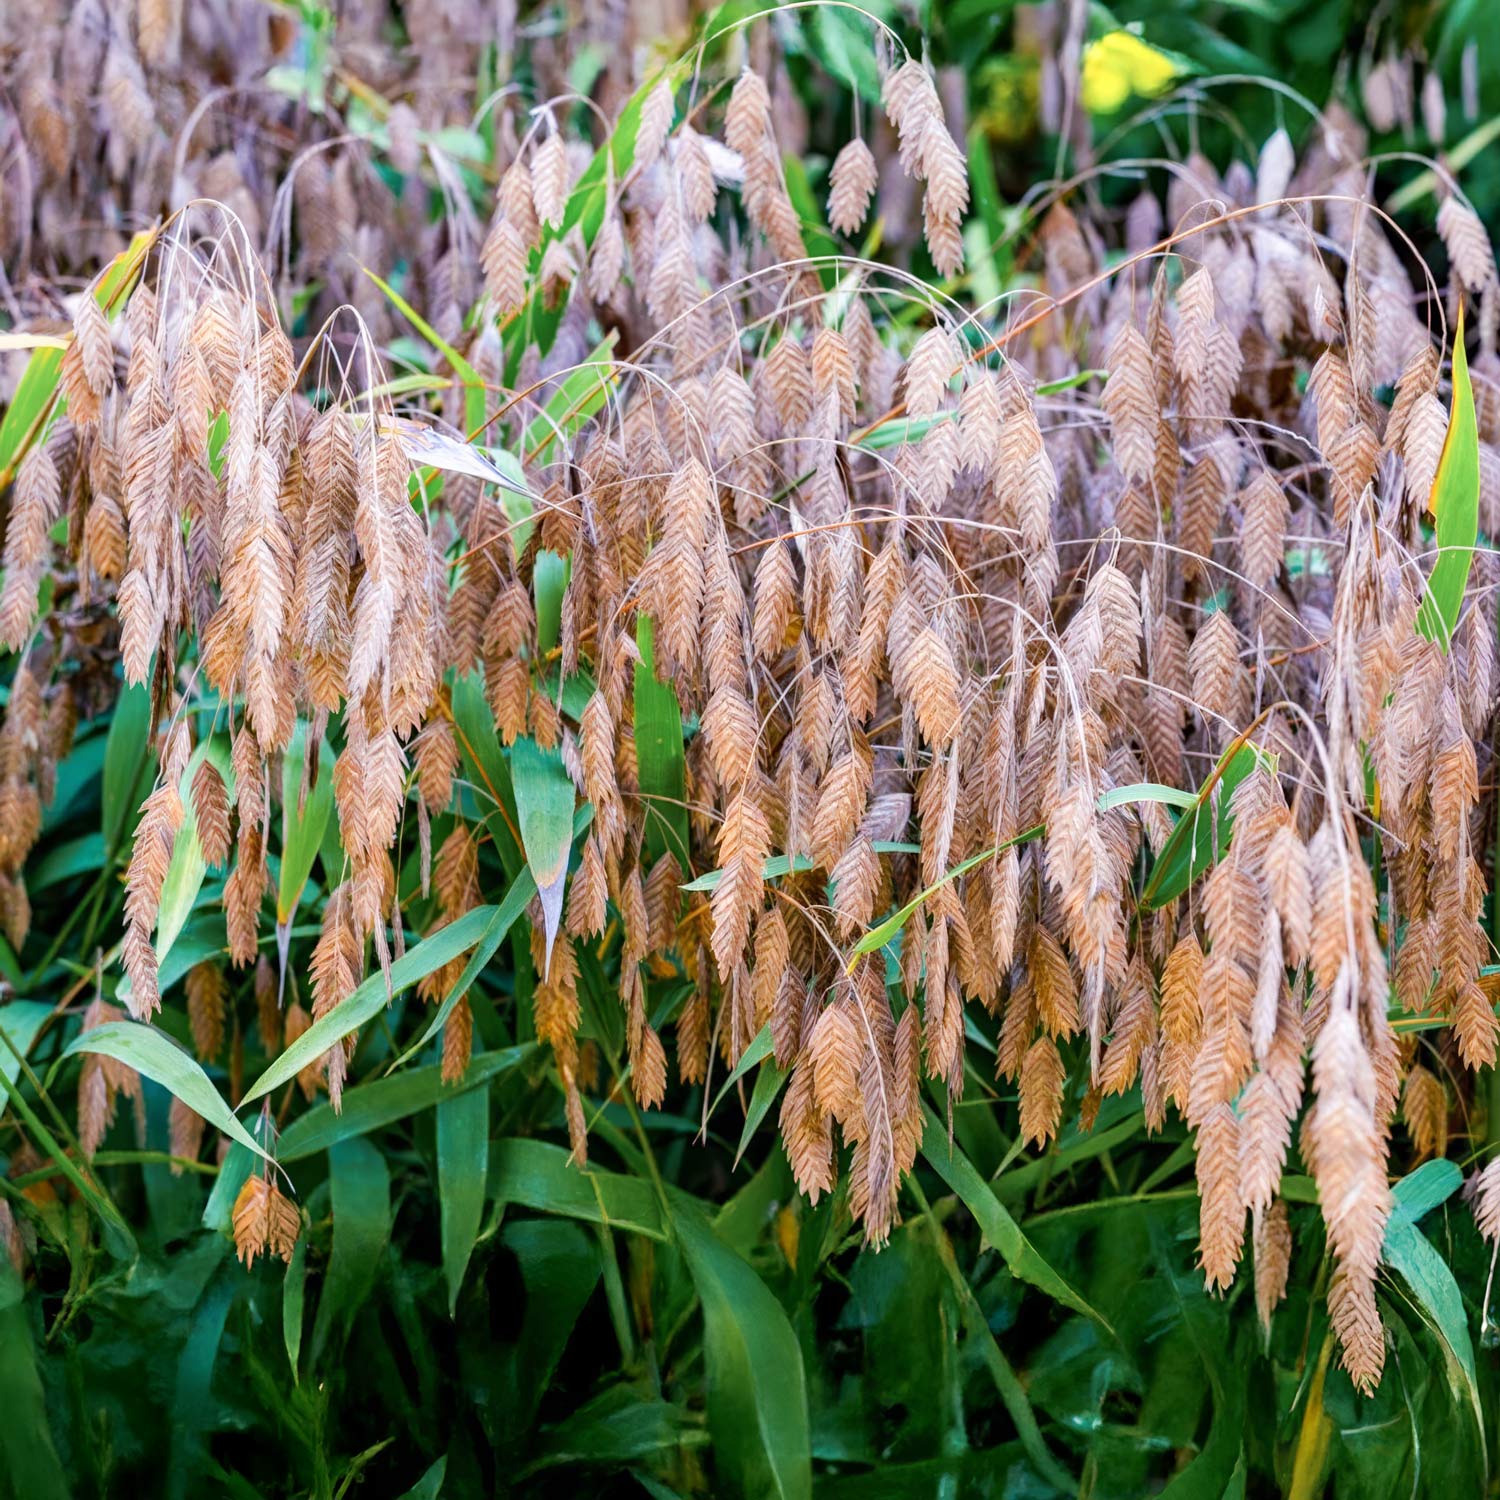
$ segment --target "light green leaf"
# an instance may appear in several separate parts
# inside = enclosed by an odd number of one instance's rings
[[[302,780],[308,724],[299,718],[293,737],[283,756],[283,788],[282,842],[277,901],[277,923],[288,924],[294,915],[321,844],[333,805],[333,755],[325,739],[320,745],[317,760],[317,777],[307,789],[305,802],[301,802]]]
[[[522,438],[521,447],[531,463],[545,462],[553,443],[574,433],[603,406],[618,378],[612,352],[618,337],[617,330],[611,329],[583,363],[569,371],[556,386],[543,411],[528,425]]]
[[[1415,1220],[1446,1199],[1461,1185],[1462,1174],[1456,1164],[1443,1160],[1429,1162],[1393,1186],[1393,1210],[1388,1218],[1383,1245],[1383,1261],[1401,1276],[1424,1318],[1436,1332],[1443,1352],[1448,1383],[1456,1400],[1468,1405],[1474,1416],[1482,1453],[1485,1448],[1485,1415],[1478,1388],[1473,1349],[1463,1297],[1448,1264],[1417,1227]]]
[[[230,1308],[244,1282],[236,1267],[222,1258],[194,1310],[189,1334],[178,1359],[171,1421],[169,1482],[165,1491],[170,1500],[183,1500],[196,1492],[191,1486],[194,1475],[200,1471],[205,1455],[205,1434],[212,1424],[214,1409],[211,1382]]]
[[[234,794],[229,748],[222,738],[212,737],[195,747],[179,786],[184,808],[184,819],[175,841],[160,900],[155,948],[159,967],[169,954],[198,900],[207,871],[191,795],[192,778],[204,759],[211,760],[223,779],[231,801]]]
[[[300,1352],[303,1335],[307,1269],[307,1237],[303,1235],[297,1239],[283,1282],[282,1326],[284,1342],[294,1382],[299,1379]]]
[[[447,1456],[444,1455],[428,1468],[415,1485],[401,1496],[399,1500],[437,1500],[441,1493],[446,1472]]]
[[[558,645],[561,632],[561,609],[570,571],[568,557],[543,549],[536,553],[533,575],[538,650],[545,655]]]
[[[543,751],[531,737],[518,737],[511,749],[511,773],[524,852],[541,900],[545,924],[546,950],[549,963],[552,946],[560,922],[562,899],[571,844],[576,790],[563,764],[560,750]]]
[[[299,1071],[385,1008],[388,1000],[468,950],[478,940],[497,909],[492,906],[477,907],[420,942],[391,964],[388,976],[377,969],[348,996],[314,1023],[273,1061],[244,1095],[242,1108],[296,1076]]]
[[[780,1069],[772,1058],[763,1063],[757,1076],[735,1156],[734,1165],[738,1166],[756,1130],[768,1114],[788,1076],[788,1071]]]
[[[1415,1223],[1434,1208],[1444,1202],[1462,1187],[1463,1174],[1456,1162],[1440,1158],[1425,1162],[1396,1182],[1392,1189],[1392,1208],[1388,1223]]]
[[[436,1112],[436,1138],[442,1259],[448,1289],[450,1317],[456,1314],[456,1303],[480,1227],[486,1193],[489,1139],[489,1095],[486,1087],[477,1087],[439,1099]]]
[[[27,1054],[41,1029],[53,1012],[53,1007],[43,1002],[15,1000],[0,1008],[0,1024],[12,1045],[8,1047],[0,1043],[0,1109],[1,1113],[21,1070],[21,1057]]]
[[[670,850],[685,874],[691,867],[685,787],[686,783],[681,712],[674,688],[656,679],[651,617],[643,614],[638,617],[637,640],[641,658],[634,667],[635,745],[640,791],[645,811],[645,843],[652,861]]]
[[[0,1258],[0,1408],[5,1412],[0,1427],[0,1460],[13,1493],[31,1500],[68,1500],[73,1492],[54,1448],[28,1313],[23,1299],[24,1289],[7,1255]]]
[[[1479,451],[1475,405],[1465,351],[1463,304],[1460,300],[1452,359],[1452,396],[1450,417],[1428,507],[1435,517],[1436,541],[1439,551],[1418,612],[1416,628],[1426,638],[1437,642],[1446,653],[1461,610],[1478,534],[1479,480]]]
[[[734,1068],[719,1088],[709,1112],[712,1116],[733,1087],[754,1068],[773,1053],[774,1043],[770,1023],[766,1022],[744,1050]]]
[[[791,873],[805,872],[816,867],[810,856],[782,854],[768,857],[763,864],[763,878],[768,879],[781,877]],[[711,892],[716,888],[723,874],[722,869],[713,869],[679,887],[686,892]],[[872,847],[876,853],[921,853],[921,846],[910,841],[873,841]]]
[[[1195,794],[1159,783],[1136,783],[1107,790],[1098,797],[1097,808],[1101,813],[1115,807],[1145,802],[1162,803],[1184,809],[1194,808],[1197,801]]]
[[[149,786],[148,767],[150,763],[150,695],[144,684],[124,687],[117,701],[106,742],[101,789],[102,823],[106,851],[116,852],[132,832],[139,807]]]
[[[1143,908],[1153,910],[1180,896],[1197,877],[1213,866],[1228,851],[1234,822],[1230,807],[1234,792],[1260,763],[1274,770],[1277,758],[1242,738],[1230,745],[1185,811],[1157,857],[1141,900]]]
[[[852,948],[849,963],[850,968],[860,956],[879,950],[894,938],[915,910],[923,904],[942,887],[1008,848],[1031,841],[1045,833],[1044,825],[1037,825],[1022,832],[1014,837],[961,861],[938,880],[920,892],[885,920],[865,933]]]
[[[230,1109],[196,1060],[159,1028],[134,1021],[109,1022],[78,1035],[65,1050],[59,1060],[82,1053],[93,1053],[114,1058],[161,1085],[225,1135],[269,1162],[270,1158]]]
[[[384,294],[430,345],[445,358],[465,387],[465,418],[470,434],[477,432],[485,423],[485,394],[483,378],[472,364],[434,329],[394,288],[368,268],[361,266],[364,273]]]

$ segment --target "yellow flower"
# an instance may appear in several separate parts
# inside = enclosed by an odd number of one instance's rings
[[[1117,29],[1085,47],[1082,69],[1082,97],[1085,107],[1092,113],[1110,113],[1120,108],[1132,96],[1153,97],[1169,89],[1179,71],[1173,60],[1128,30]]]

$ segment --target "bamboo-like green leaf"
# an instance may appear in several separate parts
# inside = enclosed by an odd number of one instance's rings
[[[645,843],[652,860],[670,850],[685,874],[690,868],[685,765],[681,711],[674,688],[656,680],[653,625],[649,616],[643,614],[638,617],[637,640],[640,656],[634,670],[635,744],[640,791],[645,810]]]
[[[329,1150],[329,1178],[333,1225],[332,1249],[315,1320],[310,1358],[315,1368],[331,1338],[343,1339],[369,1294],[390,1237],[392,1222],[389,1170],[381,1151],[361,1137],[338,1143]]]
[[[11,1493],[32,1500],[68,1500],[73,1493],[53,1443],[29,1316],[23,1300],[24,1287],[8,1256],[0,1257],[0,1405],[5,1415],[0,1424],[0,1458]]]
[[[159,1028],[135,1021],[108,1022],[82,1033],[71,1042],[58,1061],[82,1053],[93,1053],[114,1058],[161,1085],[225,1135],[267,1161],[271,1159],[230,1109],[196,1060]]]
[[[384,1009],[388,1000],[468,950],[478,940],[497,909],[492,906],[477,907],[420,942],[391,964],[388,975],[377,969],[348,996],[314,1023],[272,1062],[245,1094],[241,1105],[251,1103],[292,1078],[332,1046]]]
[[[511,772],[523,847],[540,899],[544,917],[546,960],[549,965],[553,943],[560,923],[563,893],[571,847],[576,790],[557,749],[543,751],[531,737],[520,737],[511,748]]]
[[[453,720],[465,773],[473,785],[506,873],[514,880],[524,866],[524,854],[513,832],[515,809],[510,770],[485,696],[483,675],[476,671],[454,677],[451,694]]]
[[[733,1165],[738,1166],[756,1130],[768,1114],[789,1074],[787,1070],[780,1069],[773,1059],[766,1059],[757,1074],[755,1086],[752,1092]]]
[[[300,718],[283,758],[283,790],[282,842],[277,901],[277,923],[284,924],[292,920],[324,836],[333,805],[333,755],[325,739],[320,745],[317,760],[317,774],[302,800],[302,781],[308,724]]]
[[[401,1496],[399,1500],[438,1500],[441,1494],[446,1473],[447,1455],[445,1454],[429,1467],[415,1485]]]
[[[569,559],[563,555],[543,549],[537,552],[533,572],[533,589],[535,602],[538,649],[543,653],[551,652],[558,644],[561,632],[561,610],[569,574]]]
[[[965,859],[944,874],[940,879],[921,891],[881,923],[867,931],[856,943],[851,951],[849,962],[850,968],[860,956],[877,951],[893,939],[913,913],[945,885],[1007,849],[1030,841],[1043,835],[1045,831],[1044,825],[1036,825],[1009,839]]]
[[[1090,1318],[1113,1337],[1113,1332],[1107,1320],[1038,1252],[988,1184],[957,1145],[949,1141],[945,1128],[930,1109],[924,1108],[924,1132],[920,1150],[924,1158],[975,1217],[987,1241],[994,1246],[1015,1276],[1039,1289],[1055,1301]]]
[[[283,1339],[294,1382],[299,1379],[299,1365],[304,1323],[307,1265],[307,1237],[299,1236],[284,1278],[282,1316]]]
[[[443,1268],[447,1285],[450,1316],[455,1315],[458,1296],[480,1227],[486,1194],[489,1139],[489,1092],[487,1087],[476,1087],[439,1099],[436,1111],[436,1142],[440,1211],[440,1231]]]
[[[0,1044],[0,1113],[4,1108],[5,1103],[21,1072],[21,1060],[29,1051],[36,1037],[53,1012],[53,1007],[45,1002],[16,1000],[0,1006],[0,1024],[11,1045]]]
[[[124,687],[117,701],[106,742],[101,785],[102,826],[106,851],[117,851],[130,834],[149,783],[150,743],[150,694],[144,685]]]
[[[1145,909],[1153,910],[1180,896],[1197,877],[1212,867],[1228,851],[1234,822],[1230,807],[1234,791],[1261,762],[1275,770],[1276,757],[1242,738],[1227,749],[1183,814],[1156,859],[1140,902]]]
[[[191,795],[192,777],[205,759],[210,760],[222,777],[231,800],[234,786],[228,744],[220,737],[216,736],[201,742],[194,750],[179,786],[184,808],[184,819],[175,841],[160,900],[155,948],[159,967],[167,957],[197,903],[207,871]]]
[[[58,396],[63,353],[61,347],[38,347],[29,360],[0,424],[0,486],[8,484],[26,451],[45,435],[48,410]],[[116,255],[95,286],[96,301],[108,312],[112,306],[123,305],[123,297],[143,263],[157,232],[155,228],[136,233],[128,246]]]
[[[763,878],[770,879],[814,869],[815,865],[810,856],[782,854],[768,857],[763,866]],[[682,884],[681,889],[686,892],[711,892],[716,888],[723,874],[722,869],[714,869]],[[876,853],[904,853],[917,854],[921,852],[921,846],[910,841],[873,841],[872,847]]]
[[[244,1283],[237,1269],[227,1259],[227,1249],[220,1249],[221,1258],[193,1313],[189,1334],[178,1359],[172,1411],[168,1481],[164,1491],[169,1500],[185,1500],[194,1493],[193,1476],[200,1472],[206,1448],[205,1434],[212,1424],[214,1409],[211,1382],[230,1308]]]
[[[517,1138],[495,1142],[491,1151],[489,1193],[503,1204],[513,1204],[663,1240],[667,1238],[657,1197],[648,1181],[604,1170],[573,1165],[567,1150],[544,1142]]]
[[[1385,1263],[1399,1274],[1416,1303],[1424,1320],[1435,1330],[1442,1350],[1448,1383],[1456,1401],[1468,1406],[1474,1417],[1482,1453],[1485,1448],[1485,1415],[1478,1386],[1473,1349],[1464,1300],[1450,1267],[1417,1226],[1416,1220],[1452,1195],[1462,1185],[1462,1173],[1455,1163],[1438,1159],[1425,1164],[1392,1186],[1393,1207],[1386,1225],[1382,1252]]]
[[[1461,610],[1478,535],[1479,479],[1479,452],[1476,413],[1465,348],[1463,305],[1460,301],[1452,359],[1452,396],[1449,423],[1439,461],[1428,507],[1435,519],[1436,542],[1439,552],[1418,611],[1416,629],[1429,640],[1436,641],[1446,653]]]
[[[328,1102],[320,1103],[291,1122],[278,1140],[277,1159],[285,1165],[315,1155],[346,1139],[366,1135],[439,1104],[440,1100],[487,1085],[489,1081],[518,1065],[537,1050],[534,1042],[476,1054],[465,1077],[456,1086],[442,1083],[440,1064],[435,1063],[346,1088],[337,1113]]]
[[[773,1053],[774,1041],[770,1024],[766,1022],[748,1045],[716,1094],[709,1112],[712,1116],[733,1087],[753,1069]]]
[[[250,1172],[258,1169],[257,1154],[235,1140],[221,1162],[218,1174],[202,1215],[202,1226],[226,1237],[232,1233],[232,1210],[238,1194]],[[250,1121],[249,1127],[253,1138],[268,1146],[275,1140],[275,1125],[269,1115],[259,1115]]]
[[[14,396],[0,423],[0,472],[9,473],[19,466],[19,459],[25,455],[21,445],[31,435],[38,434],[44,412],[57,394],[63,357],[62,349],[43,347],[33,352],[17,385]]]
[[[612,328],[583,363],[567,373],[550,396],[544,409],[526,428],[520,446],[530,462],[545,462],[554,441],[569,437],[603,406],[618,376],[612,352],[619,334]]]
[[[364,273],[386,296],[392,304],[448,363],[465,387],[465,419],[470,435],[477,433],[485,423],[485,392],[483,379],[474,366],[425,319],[402,295],[367,267],[361,266]]]
[[[1135,783],[1107,790],[1098,797],[1097,808],[1101,813],[1115,807],[1146,802],[1161,803],[1186,810],[1195,807],[1197,800],[1195,794],[1159,783]]]
[[[812,1500],[811,1450],[806,1389],[801,1347],[782,1307],[750,1265],[717,1237],[708,1221],[690,1200],[671,1195],[671,1222],[703,1308],[708,1413],[716,1460],[731,1492],[748,1497],[775,1497],[779,1500]]]

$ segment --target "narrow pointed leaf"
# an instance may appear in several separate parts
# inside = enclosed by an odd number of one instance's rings
[[[384,1009],[390,996],[396,995],[468,950],[478,941],[497,909],[492,906],[477,907],[414,946],[404,956],[391,964],[388,976],[377,969],[346,998],[314,1023],[273,1061],[243,1096],[242,1106],[256,1100],[292,1078],[332,1046]]]
[[[223,1134],[267,1161],[272,1160],[235,1115],[196,1060],[164,1032],[153,1026],[133,1021],[109,1022],[80,1034],[64,1051],[63,1058],[83,1053],[94,1053],[114,1058],[161,1085]]]
[[[529,737],[518,738],[511,750],[511,772],[523,846],[529,868],[542,899],[548,962],[560,920],[563,888],[572,840],[576,791],[558,750],[544,751]]]
[[[653,861],[669,850],[685,873],[690,869],[685,763],[681,712],[674,687],[656,681],[653,626],[649,616],[640,615],[636,634],[641,657],[634,670],[635,744],[640,790],[644,805],[646,849]]]
[[[1140,902],[1147,911],[1159,907],[1181,895],[1198,876],[1207,871],[1228,852],[1234,821],[1230,806],[1234,791],[1261,762],[1275,768],[1276,758],[1243,738],[1229,746],[1180,819],[1158,855]]]
[[[753,1268],[719,1238],[692,1201],[673,1195],[670,1219],[703,1308],[708,1411],[716,1458],[735,1494],[784,1500],[811,1500],[812,1482],[807,1395],[801,1347],[782,1307]]]
[[[480,1227],[486,1194],[489,1138],[489,1090],[485,1087],[477,1087],[439,1099],[436,1114],[437,1163],[440,1204],[441,1249],[450,1316],[455,1315],[458,1296]]]
[[[1014,1275],[1039,1289],[1053,1300],[1088,1317],[1112,1334],[1108,1321],[1039,1253],[984,1179],[955,1142],[950,1144],[945,1128],[931,1110],[924,1108],[925,1129],[921,1145],[922,1156],[973,1214],[987,1241],[997,1249]]]
[[[302,802],[302,781],[308,724],[300,719],[283,759],[283,797],[282,842],[277,901],[277,923],[289,923],[295,913],[322,842],[333,805],[333,755],[325,739],[319,747],[316,776]]]
[[[1461,611],[1478,535],[1479,488],[1479,448],[1474,397],[1465,353],[1463,303],[1459,306],[1452,360],[1452,397],[1449,424],[1436,472],[1429,507],[1434,516],[1438,556],[1428,580],[1416,622],[1418,631],[1447,651]]]

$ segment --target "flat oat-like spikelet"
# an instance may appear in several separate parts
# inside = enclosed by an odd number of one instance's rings
[[[268,1176],[252,1173],[240,1190],[232,1211],[233,1232],[237,1255],[248,1268],[262,1254],[276,1255],[289,1263],[301,1226],[300,1215],[295,1205]]]
[[[770,827],[749,791],[740,792],[727,809],[717,844],[722,874],[710,898],[713,917],[712,949],[721,975],[726,978],[741,959],[753,915],[758,911],[764,890],[763,865],[770,851]]]
[[[1022,1140],[1041,1149],[1056,1135],[1060,1121],[1066,1075],[1065,1066],[1054,1040],[1043,1034],[1032,1043],[1020,1065],[1020,1130]]]
[[[0,643],[10,650],[19,650],[31,631],[37,608],[38,587],[47,562],[47,533],[57,518],[62,501],[59,474],[47,445],[36,444],[22,461],[15,485],[6,532],[4,552],[4,584],[0,588]]]
[[[1240,1125],[1229,1103],[1218,1104],[1198,1128],[1196,1168],[1200,1202],[1200,1230],[1199,1255],[1209,1289],[1223,1291],[1233,1282],[1243,1245],[1245,1208],[1239,1189],[1238,1157]]]
[[[1256,1307],[1263,1330],[1269,1332],[1273,1312],[1284,1296],[1290,1268],[1293,1243],[1285,1202],[1278,1196],[1265,1211],[1254,1216],[1253,1232],[1254,1278]]]
[[[863,224],[878,182],[878,171],[873,154],[861,138],[855,137],[840,149],[830,171],[830,190],[827,207],[829,224],[838,233],[852,236]]]
[[[1428,1157],[1442,1157],[1446,1152],[1448,1141],[1448,1101],[1446,1089],[1441,1078],[1422,1065],[1413,1065],[1408,1071],[1403,1089],[1402,1114],[1411,1137],[1416,1161]]]
[[[565,213],[568,188],[568,168],[565,144],[556,128],[535,151],[530,165],[532,197],[538,223],[554,228],[560,227]]]
[[[1352,977],[1345,967],[1335,985],[1329,1013],[1312,1051],[1316,1099],[1309,1125],[1313,1169],[1331,1248],[1337,1258],[1336,1291],[1330,1289],[1330,1309],[1342,1346],[1345,1366],[1358,1386],[1372,1387],[1383,1363],[1383,1340],[1372,1294],[1390,1201],[1384,1166],[1382,1136],[1375,1123],[1375,1076],[1353,1011],[1346,1000]]]
[[[818,1105],[814,1081],[814,1064],[805,1054],[793,1070],[780,1110],[780,1134],[798,1188],[815,1206],[822,1194],[832,1190],[836,1173],[832,1129],[832,1115]]]
[[[1437,227],[1447,249],[1454,272],[1468,290],[1475,294],[1481,293],[1496,280],[1496,266],[1493,249],[1482,222],[1472,208],[1455,194],[1449,194],[1440,206],[1437,217]]]
[[[201,1151],[206,1121],[181,1100],[173,1096],[169,1111],[169,1148],[171,1156],[181,1159],[172,1162],[170,1169],[174,1176],[181,1176],[186,1169],[184,1162],[196,1160]]]
[[[1105,357],[1109,375],[1099,402],[1110,419],[1115,458],[1124,475],[1141,483],[1149,482],[1154,472],[1159,415],[1149,346],[1134,324],[1127,321],[1120,326]]]
[[[196,768],[191,783],[191,796],[197,831],[205,861],[212,866],[221,867],[226,863],[230,848],[230,828],[228,796],[222,777],[213,762],[205,757]]]
[[[189,970],[186,980],[186,989],[189,1023],[196,1055],[202,1062],[217,1058],[224,1041],[226,987],[222,971],[215,962],[203,961]]]
[[[441,1078],[446,1085],[461,1081],[469,1065],[472,1049],[473,1016],[469,1001],[464,997],[451,1011],[443,1026],[441,1058]]]

